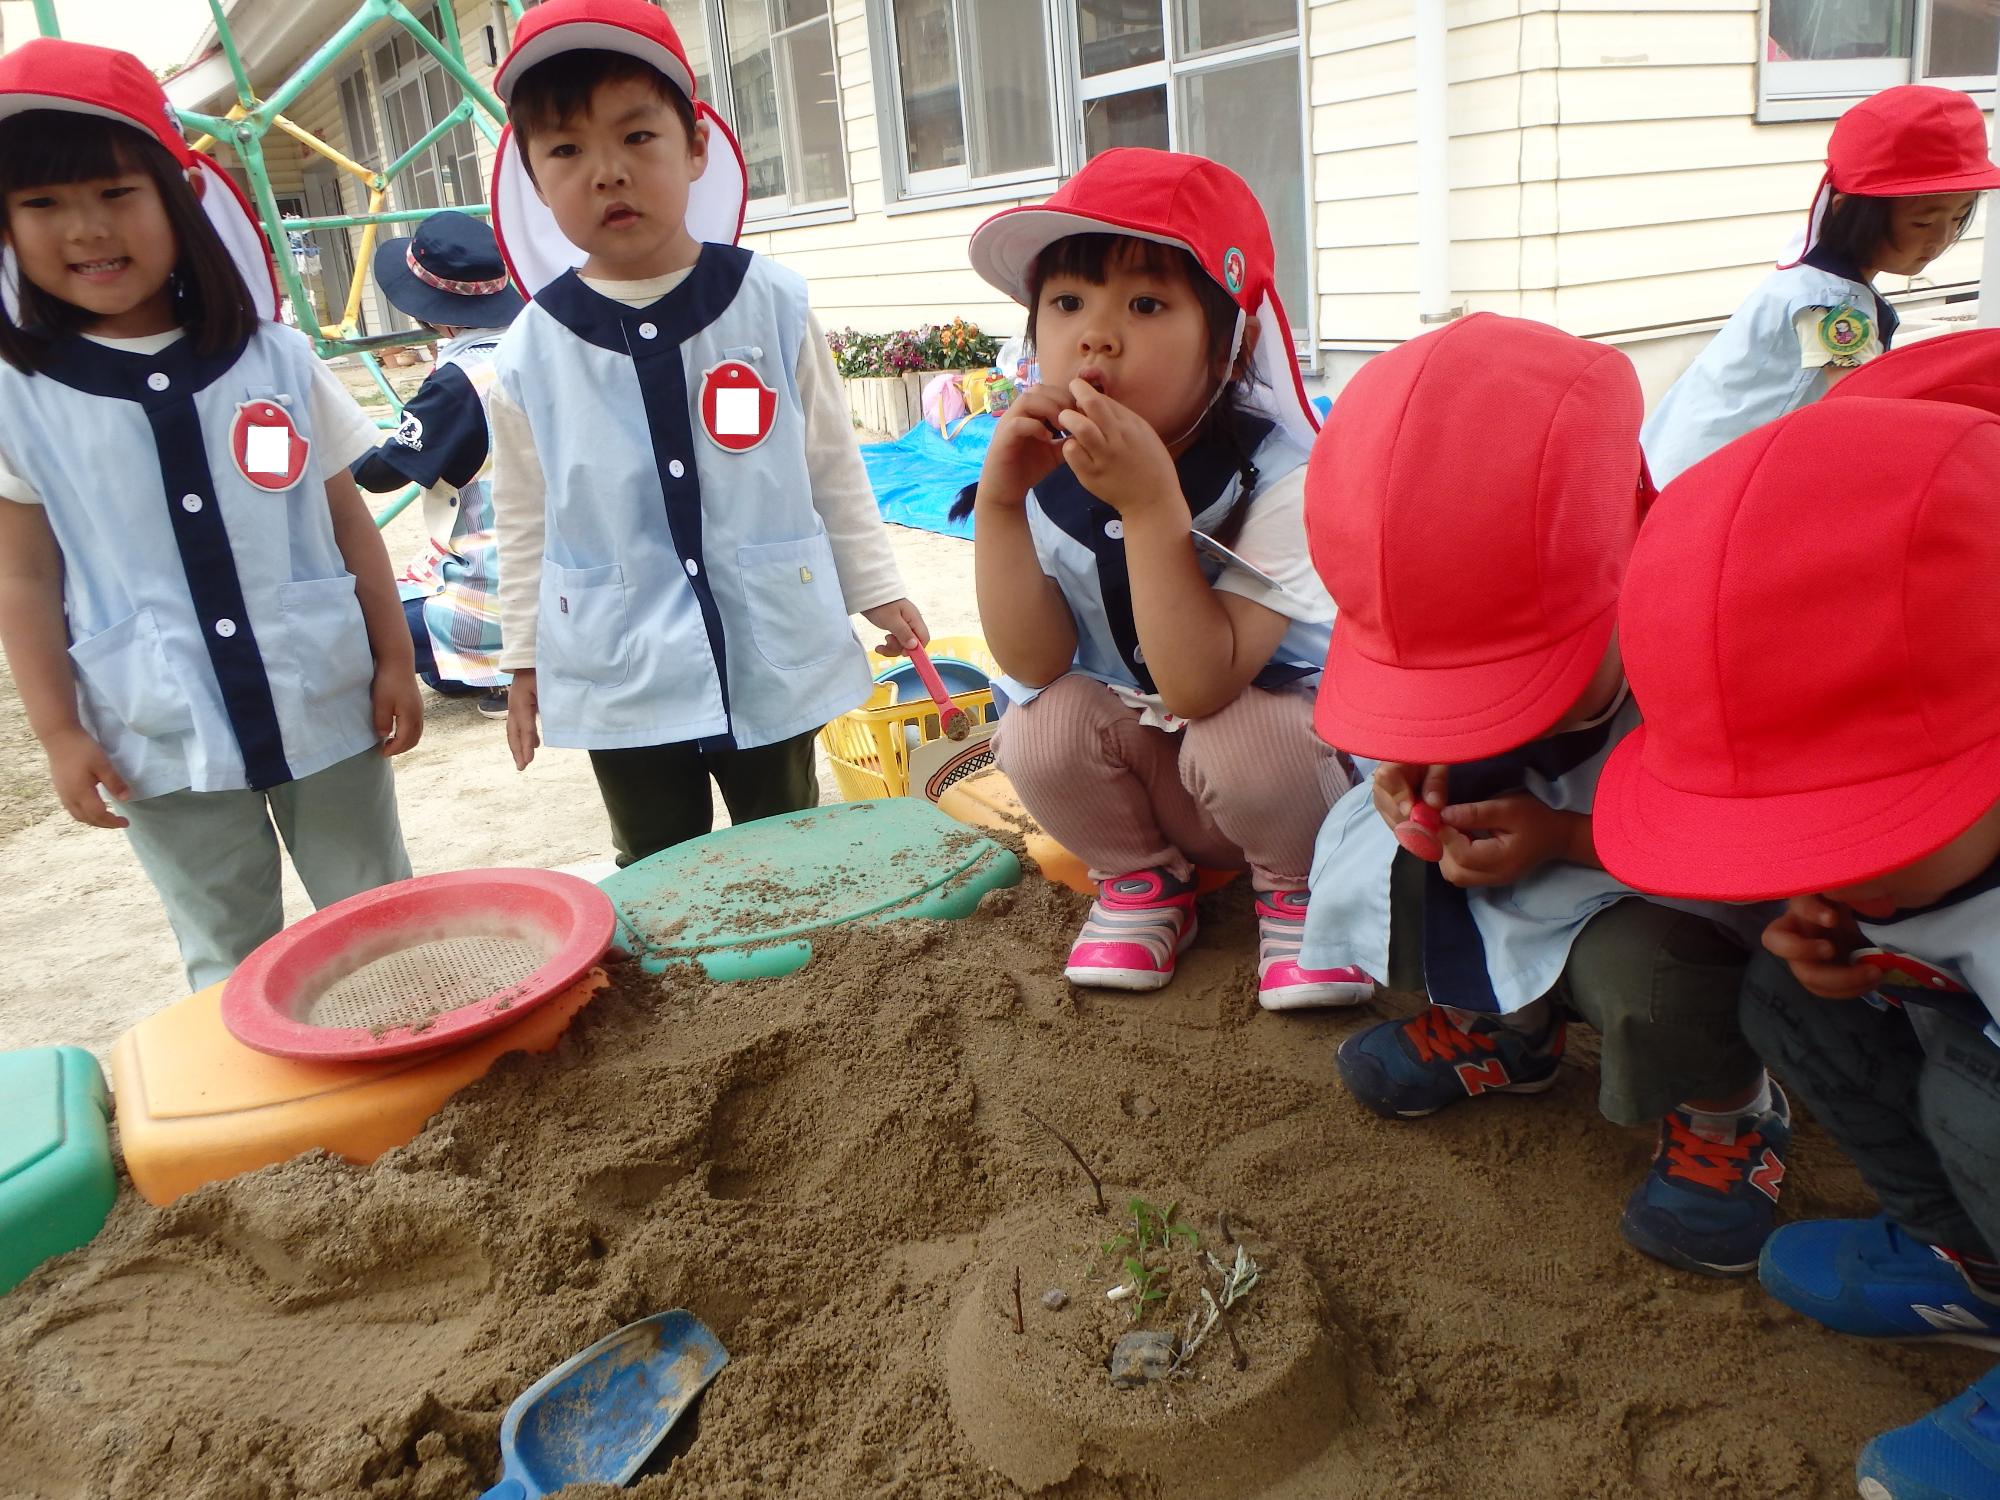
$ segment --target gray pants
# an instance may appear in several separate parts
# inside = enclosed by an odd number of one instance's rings
[[[1574,941],[1566,966],[1546,998],[1563,1014],[1580,1018],[1600,1033],[1599,1109],[1611,1122],[1632,1126],[1654,1124],[1680,1102],[1737,1095],[1757,1082],[1763,1068],[1738,1024],[1737,999],[1748,954],[1732,935],[1706,918],[1635,898],[1623,900],[1592,917]],[[1423,866],[1413,855],[1398,851],[1391,875],[1392,933],[1389,987],[1422,992],[1423,984],[1421,941]]]
[[[316,908],[409,876],[389,762],[372,749],[310,775],[261,791],[180,791],[118,805],[129,821],[128,839],[164,904],[180,950],[191,991],[223,981],[246,956],[283,927],[279,838]]]
[[[1988,1259],[2000,1252],[2000,1049],[1973,1027],[1919,1005],[1884,1012],[1864,1002],[1820,999],[1804,989],[1781,961],[1765,953],[1753,960],[1741,994],[1743,1027],[1766,1060],[1854,1162],[1892,1220],[1920,1240]]]

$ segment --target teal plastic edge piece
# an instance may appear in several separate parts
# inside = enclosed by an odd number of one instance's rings
[[[53,1047],[60,1072],[60,1139],[0,1185],[0,1222],[7,1226],[0,1236],[0,1294],[10,1291],[44,1261],[87,1243],[100,1231],[116,1199],[117,1185],[109,1139],[109,1093],[95,1057],[79,1047]]]

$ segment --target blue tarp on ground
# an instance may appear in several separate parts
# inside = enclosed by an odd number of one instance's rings
[[[949,442],[942,438],[933,424],[921,424],[895,441],[862,445],[860,450],[883,519],[892,523],[958,537],[972,537],[972,518],[954,524],[947,516],[963,487],[976,483],[997,420],[991,414],[973,417]]]

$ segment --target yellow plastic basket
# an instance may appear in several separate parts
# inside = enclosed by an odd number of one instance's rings
[[[941,735],[938,709],[927,696],[901,702],[891,701],[895,690],[891,684],[877,683],[867,703],[823,727],[819,736],[844,801],[907,794],[909,749]],[[932,658],[953,658],[972,663],[991,676],[999,671],[982,638],[974,636],[944,636],[930,640],[927,649]],[[977,725],[994,718],[990,689],[953,694],[952,702],[966,711]],[[870,672],[878,672],[903,660],[870,652]]]

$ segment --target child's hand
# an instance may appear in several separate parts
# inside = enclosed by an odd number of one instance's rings
[[[1441,810],[1446,807],[1448,795],[1448,767],[1442,764],[1429,766],[1384,762],[1376,767],[1371,778],[1372,800],[1377,813],[1393,829],[1409,817],[1411,807],[1420,795],[1434,808]]]
[[[999,419],[990,440],[979,483],[979,496],[991,503],[1018,506],[1024,502],[1027,492],[1062,464],[1064,440],[1057,435],[1056,422],[1070,402],[1055,386],[1037,385],[1022,393]]]
[[[917,607],[908,598],[900,598],[861,612],[864,618],[887,633],[881,645],[875,648],[880,656],[904,655],[910,645],[928,645],[930,633]]]
[[[381,741],[380,752],[385,759],[403,753],[417,745],[422,733],[422,702],[416,678],[408,668],[378,667],[374,675],[371,691],[374,728]]]
[[[534,669],[518,669],[513,672],[509,687],[506,732],[509,748],[518,771],[525,770],[534,758],[539,742],[537,726],[538,703]]]
[[[1081,483],[1126,518],[1167,502],[1178,504],[1183,519],[1187,512],[1173,459],[1160,435],[1143,418],[1079,378],[1069,384],[1074,407],[1057,415],[1057,424],[1072,435],[1062,455]]]
[[[1848,964],[1844,956],[1862,944],[1862,934],[1848,909],[1815,894],[1791,897],[1784,912],[1767,926],[1761,938],[1767,951],[1784,961],[1800,984],[1811,993],[1826,999],[1854,999],[1871,992],[1882,979],[1883,972],[1871,965]]]
[[[130,800],[131,792],[100,745],[90,735],[79,727],[44,741],[53,787],[64,809],[79,823],[102,828],[114,829],[128,827],[129,820],[113,812],[103,799],[100,788],[118,802]]]
[[[1478,802],[1448,806],[1441,812],[1445,827],[1440,837],[1445,851],[1439,868],[1449,883],[1462,887],[1511,885],[1546,863],[1570,857],[1579,836],[1578,821],[1588,822],[1583,815],[1556,810],[1524,791]]]

